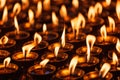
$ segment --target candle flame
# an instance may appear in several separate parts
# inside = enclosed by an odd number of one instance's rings
[[[1,44],[6,44],[8,41],[8,37],[7,36],[3,36],[2,38],[1,36],[0,43]]]
[[[86,23],[85,17],[80,13],[78,15],[78,22],[79,20],[78,25],[82,28],[84,28]]]
[[[6,2],[6,0],[0,0],[0,8],[3,8],[5,6]]]
[[[76,56],[75,57],[74,56],[70,62],[69,66],[69,70],[70,74],[74,74],[75,68],[78,62],[78,58],[80,57]]]
[[[14,24],[16,29],[16,33],[19,33],[20,30],[19,29],[18,20],[17,22],[17,17],[15,15],[14,20]]]
[[[30,8],[28,12],[29,20],[29,22],[32,26],[34,23],[34,13]]]
[[[97,14],[101,14],[102,12],[103,7],[102,6],[100,2],[97,2],[94,7],[95,9],[95,13]]]
[[[101,69],[100,68],[99,76],[103,76],[101,77],[104,78],[108,72],[110,70],[111,66],[109,63],[104,63]]]
[[[42,40],[42,37],[40,36],[41,35],[36,32],[34,35],[34,42],[35,44],[39,44]]]
[[[93,23],[95,20],[95,10],[93,6],[90,6],[88,12],[88,20],[92,21]]]
[[[118,58],[115,52],[113,52],[112,57],[113,62],[112,60],[112,62],[114,65],[118,65],[119,63]]]
[[[100,29],[100,32],[103,39],[106,39],[107,36],[106,27],[104,24]]]
[[[45,24],[43,24],[43,32],[44,34],[47,30],[47,25]]]
[[[106,6],[110,6],[111,2],[111,0],[105,0],[106,4]]]
[[[108,16],[109,24],[110,30],[115,31],[115,21],[112,17]]]
[[[13,13],[14,15],[18,15],[19,14],[21,10],[21,6],[20,3],[16,3],[13,8]]]
[[[7,6],[5,6],[2,17],[2,24],[3,24],[8,21],[8,11]]]
[[[117,0],[116,7],[116,13],[119,20],[120,20],[120,0]]]
[[[29,56],[30,51],[35,47],[35,44],[33,43],[26,45],[22,47],[23,56],[26,57],[28,54]]]
[[[22,9],[25,10],[29,5],[29,0],[21,0],[22,2]]]
[[[43,69],[48,62],[49,62],[49,59],[45,59],[38,64],[40,64]]]
[[[64,26],[63,32],[61,38],[61,42],[63,48],[65,45],[65,28]]]
[[[52,12],[52,23],[56,26],[58,26],[59,22],[59,21],[55,13],[56,12]]]
[[[8,66],[11,60],[11,59],[12,58],[8,57],[4,59],[3,64],[5,67]]]
[[[92,49],[96,39],[97,38],[93,35],[87,35],[86,39],[87,49],[87,62],[89,62],[90,58],[90,50]]]
[[[79,0],[72,0],[72,5],[76,8],[80,7],[79,6]]]
[[[40,0],[37,4],[37,5],[36,18],[37,18],[41,15],[42,11],[42,2]]]
[[[60,15],[62,18],[66,18],[67,16],[67,10],[65,5],[62,5],[60,9]]]
[[[50,0],[44,0],[43,5],[44,10],[50,10]]]
[[[55,57],[57,57],[60,47],[61,46],[57,45],[55,47],[54,54],[55,52]]]
[[[120,40],[118,38],[116,45],[116,49],[120,54]]]

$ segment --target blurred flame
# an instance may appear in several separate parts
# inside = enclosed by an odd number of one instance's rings
[[[56,12],[52,12],[52,23],[57,26],[58,26],[59,22],[59,21],[55,13]]]
[[[93,6],[90,6],[88,12],[88,19],[93,22],[95,21],[95,10]]]
[[[44,10],[50,10],[50,0],[44,0],[43,5]]]
[[[120,20],[120,0],[117,0],[116,7],[116,13],[119,20]]]
[[[1,36],[0,43],[1,44],[6,44],[8,41],[8,37],[7,36],[3,36],[2,38]]]
[[[120,40],[118,38],[116,45],[116,49],[120,54]]]
[[[79,0],[72,0],[72,5],[76,8],[80,7],[79,6]]]
[[[26,45],[22,47],[23,56],[25,57],[29,55],[30,51],[35,47],[35,44],[33,43]]]
[[[104,24],[100,29],[101,37],[102,35],[103,40],[105,40],[107,36],[106,27]]]
[[[60,16],[63,18],[67,17],[67,10],[65,5],[62,5],[60,9]]]
[[[7,6],[5,6],[2,17],[2,23],[4,23],[8,21],[8,11]]]
[[[18,22],[16,16],[14,18],[14,24],[16,29],[16,33],[19,33],[20,32]]]
[[[111,0],[105,0],[106,4],[106,6],[109,6],[111,4]]]
[[[102,8],[103,10],[101,3],[99,2],[97,2],[94,7],[96,15],[97,14],[101,14],[102,12]]]
[[[23,10],[27,8],[29,5],[29,0],[21,0],[22,2],[22,8]]]
[[[118,58],[115,52],[113,52],[112,57],[113,62],[112,60],[112,62],[114,65],[118,65],[119,63]]]
[[[16,3],[13,8],[13,13],[14,15],[18,15],[19,14],[21,10],[21,6],[20,3]]]
[[[41,35],[36,32],[34,35],[34,42],[35,44],[39,44],[42,40],[42,37],[40,36]]]
[[[32,26],[34,23],[34,13],[30,8],[28,12],[29,20],[29,22]]]
[[[70,62],[69,66],[69,70],[70,74],[74,74],[75,68],[78,62],[78,58],[80,57],[76,56],[75,57],[74,56]]]
[[[104,63],[101,69],[100,68],[99,76],[103,76],[101,77],[104,78],[108,72],[110,70],[111,66],[109,63]]]
[[[55,51],[54,49],[55,57],[57,57],[60,47],[58,44],[56,47],[55,45]]]
[[[89,62],[90,58],[90,50],[92,49],[96,39],[97,38],[93,35],[87,35],[86,39],[87,49],[87,62]]]
[[[42,11],[42,2],[40,0],[37,4],[37,5],[36,18],[37,18],[41,15]]]
[[[109,24],[110,29],[111,31],[115,31],[115,21],[112,17],[108,16]]]
[[[45,24],[43,24],[43,32],[44,34],[47,30],[47,25]]]
[[[65,28],[64,26],[63,32],[61,38],[61,42],[63,48],[65,45]]]
[[[3,8],[5,6],[6,2],[6,0],[0,0],[0,8]]]
[[[49,59],[45,59],[39,63],[42,67],[43,69],[45,66],[49,61]]]
[[[3,64],[5,67],[8,66],[11,60],[11,59],[12,58],[8,57],[4,59]]]
[[[85,17],[80,13],[78,15],[78,22],[79,20],[78,25],[82,28],[84,28],[86,23]]]

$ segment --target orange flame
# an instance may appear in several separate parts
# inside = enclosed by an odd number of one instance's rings
[[[103,25],[100,30],[101,35],[103,39],[104,40],[105,40],[107,36],[106,27],[107,26]]]
[[[34,35],[34,42],[35,44],[39,44],[42,40],[42,37],[36,32]]]
[[[111,0],[105,0],[107,6],[109,6],[111,4]]]
[[[42,11],[42,2],[40,0],[37,5],[36,18],[37,18],[41,15]]]
[[[50,10],[50,0],[44,0],[43,5],[44,10]]]
[[[87,49],[87,62],[89,62],[90,58],[90,50],[92,49],[96,39],[97,38],[93,35],[87,35],[86,39]]]
[[[80,13],[78,15],[78,22],[79,20],[78,25],[82,28],[84,28],[86,23],[85,17]]]
[[[60,47],[58,44],[56,47],[55,45],[55,51],[54,49],[55,57],[57,57]]]
[[[93,23],[95,20],[95,10],[93,6],[90,6],[88,12],[88,20],[92,21]]]
[[[2,38],[1,36],[0,43],[1,44],[6,44],[8,41],[8,37],[7,36],[3,36]]]
[[[79,0],[72,0],[72,5],[76,8],[80,7],[79,6]]]
[[[13,8],[13,13],[14,15],[18,15],[19,14],[21,10],[21,6],[20,3],[16,3]]]
[[[25,10],[29,5],[29,0],[21,0],[22,2],[22,9]]]
[[[0,8],[3,8],[5,6],[6,2],[6,0],[0,0]]]
[[[29,20],[29,22],[32,26],[34,23],[34,13],[30,8],[28,12]]]
[[[120,53],[120,40],[118,38],[116,46],[116,50]]]
[[[60,16],[63,18],[67,17],[67,10],[65,5],[62,5],[60,9]]]
[[[12,58],[8,57],[4,59],[3,64],[6,68],[9,64],[11,60],[11,59]]]
[[[55,13],[56,12],[52,12],[52,21],[54,25],[58,26],[59,22],[59,21]]]
[[[18,21],[17,20],[16,15],[14,18],[14,24],[16,29],[16,33],[19,33],[20,30],[19,29]]]
[[[35,44],[33,43],[26,45],[22,47],[23,56],[25,57],[29,55],[30,51],[35,47]]]
[[[114,65],[118,65],[119,63],[118,58],[115,52],[113,52],[112,57],[113,62],[112,60],[112,62]]]
[[[94,9],[95,7],[95,13],[97,14],[101,14],[102,12],[102,6],[100,2],[98,2],[96,3]]]
[[[101,77],[104,78],[108,72],[110,70],[111,66],[109,63],[104,63],[101,69],[100,68],[99,76],[103,76]]]
[[[43,69],[48,62],[49,62],[49,59],[45,59],[38,64],[40,64]]]
[[[108,15],[109,25],[111,31],[115,31],[115,22],[113,18],[109,16]]]
[[[75,68],[78,62],[78,58],[80,57],[76,56],[74,57],[73,57],[69,65],[69,70],[70,74],[74,74]]]
[[[3,24],[8,21],[8,11],[7,6],[5,6],[2,17],[2,24]]]
[[[61,42],[63,48],[65,45],[65,28],[64,26],[63,32],[61,38]]]
[[[45,24],[43,24],[43,32],[44,34],[47,30],[47,25]]]
[[[120,20],[120,0],[117,0],[116,7],[116,13],[119,20]]]

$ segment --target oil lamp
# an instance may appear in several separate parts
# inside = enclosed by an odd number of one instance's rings
[[[61,38],[61,42],[60,43],[58,42],[52,44],[48,46],[48,48],[50,51],[54,51],[54,47],[55,49],[56,45],[59,45],[60,46],[60,50],[58,51],[61,53],[65,52],[69,53],[67,52],[73,53],[71,52],[74,47],[72,44],[68,43],[66,43],[65,38],[65,28],[64,26],[63,32]]]
[[[100,53],[102,53],[102,49],[96,46],[93,46],[96,40],[96,37],[93,35],[87,35],[86,40],[86,45],[88,46],[83,46],[77,49],[76,52],[78,55],[84,55],[87,51],[89,46],[90,46],[91,54],[92,56],[96,56],[100,57]]]
[[[111,66],[109,63],[104,63],[101,69],[99,70],[101,71],[92,71],[88,73],[85,74],[83,78],[85,80],[93,80],[98,79],[96,80],[101,79],[99,80],[104,79],[108,80],[112,79],[113,75],[109,72],[108,71],[110,70]]]
[[[46,24],[43,24],[43,32],[39,32],[39,33],[42,37],[44,41],[45,40],[49,42],[54,42],[54,40],[55,40],[58,38],[58,34],[55,32],[47,31],[47,27]]]
[[[53,64],[57,67],[61,66],[61,64],[65,64],[68,58],[68,54],[61,52],[59,52],[60,46],[61,45],[56,45],[54,51],[55,52],[47,52],[49,51],[45,52],[46,53],[42,55],[41,58],[42,60],[47,59],[49,59],[51,64]]]
[[[51,79],[51,77],[56,70],[56,67],[50,64],[46,64],[49,62],[49,59],[45,59],[38,64],[32,65],[34,66],[29,67],[28,72],[29,74],[33,76],[33,78],[37,80],[38,79]]]
[[[8,57],[4,59],[3,63],[0,63],[0,79],[4,80],[8,79],[12,79],[16,74],[18,70],[18,66],[16,64],[12,63],[10,63],[11,58],[9,57]]]
[[[78,68],[76,68],[76,66],[78,62],[78,56],[74,56],[76,57],[73,57],[69,65],[69,68],[68,66],[63,68],[59,68],[61,69],[57,71],[53,78],[59,80],[64,80],[62,79],[67,80],[77,80],[82,79],[83,74],[84,76],[84,71]]]

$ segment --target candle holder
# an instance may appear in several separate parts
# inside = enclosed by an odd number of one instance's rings
[[[71,51],[74,47],[72,44],[68,43],[66,43],[64,47],[60,47],[59,51],[60,53],[69,52],[70,51],[71,53]],[[54,43],[48,46],[48,50],[52,51],[53,52],[57,44],[58,45],[62,45],[59,43]]]
[[[49,62],[57,67],[61,66],[61,63],[62,65],[65,64],[68,58],[68,54],[64,53],[58,53],[58,55],[56,57],[55,54],[52,52],[47,52],[41,56],[41,59],[44,60],[45,59],[49,59],[50,61]]]
[[[39,33],[42,37],[42,39],[47,41],[51,43],[54,42],[55,42],[59,35],[55,32],[45,31],[47,32],[39,32]]]
[[[1,64],[0,62],[0,79],[4,80],[8,79],[12,79],[16,74],[18,70],[18,66],[16,64],[10,63],[8,64],[10,65],[5,67],[2,62]]]
[[[48,64],[43,68],[42,69],[41,65],[37,64],[35,65],[34,65],[30,67],[29,66],[28,72],[35,80],[40,79],[44,80],[43,79],[45,80],[46,79],[51,79],[51,77],[54,73],[56,71],[56,67],[50,64]]]
[[[100,57],[101,52],[102,54],[102,49],[100,47],[94,46],[93,45],[93,49],[92,47],[90,54],[91,52],[91,56],[95,56]],[[82,55],[86,54],[87,50],[87,47],[85,46],[83,46],[79,48],[76,50],[76,52],[78,55]],[[102,57],[102,56],[101,55],[101,57]]]
[[[83,80],[102,80],[100,79],[111,80],[113,76],[109,71],[106,75],[105,78],[100,77],[99,75],[99,71],[92,71],[84,75]]]
[[[77,80],[82,79],[83,76],[85,72],[81,69],[77,68],[75,70],[73,74],[70,74],[70,72],[68,68],[69,67],[63,67],[65,68],[60,68],[53,77],[53,79],[62,80]]]
[[[95,68],[99,67],[99,59],[96,57],[91,56],[89,61],[87,63],[87,56],[85,55],[81,55],[83,56],[79,56],[78,62],[77,66],[84,70],[85,72],[89,72],[93,70],[95,70]]]

